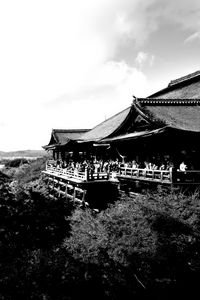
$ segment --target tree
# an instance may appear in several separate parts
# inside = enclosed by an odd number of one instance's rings
[[[198,194],[187,195],[168,193],[159,193],[144,195],[132,198],[126,196],[105,210],[98,213],[89,209],[75,209],[71,216],[64,201],[47,198],[45,189],[31,190],[15,189],[15,193],[5,183],[0,191],[1,209],[2,214],[1,225],[1,254],[0,295],[1,299],[13,299],[17,297],[23,299],[73,300],[85,298],[92,299],[98,296],[102,299],[139,299],[152,296],[156,299],[168,299],[178,292],[180,297],[187,294],[191,296],[193,292],[198,291],[198,283],[200,272],[199,256],[200,252],[200,207]]]
[[[117,202],[106,210],[97,215],[90,211],[76,211],[71,220],[71,236],[65,240],[64,246],[73,257],[89,268],[89,266],[96,265],[93,273],[91,270],[90,278],[94,278],[99,272],[98,283],[101,284],[103,290],[113,299],[119,299],[126,290],[126,299],[138,296],[145,295],[149,296],[150,292],[159,298],[161,293],[168,296],[176,292],[181,293],[191,293],[191,289],[197,288],[196,284],[199,274],[199,262],[198,257],[200,253],[199,214],[200,208],[198,194],[189,196],[171,193],[156,193],[151,195],[139,196],[134,199],[130,199],[126,198]],[[184,289],[180,284],[188,282]]]
[[[21,187],[15,188],[15,193],[14,195],[7,182],[1,185],[0,194],[0,210],[1,214],[0,223],[0,268],[1,266],[0,283],[1,299],[15,299],[16,295],[23,299],[27,298],[29,299],[39,297],[36,292],[38,284],[35,278],[37,273],[42,274],[42,261],[45,256],[48,261],[49,253],[61,243],[63,239],[69,231],[69,222],[66,217],[71,213],[67,209],[65,201],[52,199],[48,197],[45,187],[41,190],[23,190]],[[42,290],[39,289],[40,297],[42,297]],[[41,269],[36,268],[40,265]]]

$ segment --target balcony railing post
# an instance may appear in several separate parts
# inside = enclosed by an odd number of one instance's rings
[[[163,181],[163,171],[161,169],[160,174],[160,180]]]
[[[86,166],[85,171],[85,180],[88,181],[89,181],[89,170]]]
[[[174,168],[173,167],[170,171],[170,179],[171,183],[173,183],[177,182],[177,170]]]
[[[94,178],[94,171],[91,167],[90,172],[90,178],[93,182]]]

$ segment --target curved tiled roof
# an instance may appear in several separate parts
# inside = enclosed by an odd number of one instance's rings
[[[62,129],[53,129],[52,131],[50,140],[48,145],[42,147],[46,149],[47,149],[51,147],[60,146],[62,146],[66,144],[70,141],[75,141],[81,138],[83,134],[84,134],[90,129],[66,129],[68,130]]]
[[[170,86],[180,83],[187,81],[187,82],[191,79],[193,79],[200,75],[200,71],[198,69],[198,71],[191,73],[187,75],[174,80],[171,80],[168,86]]]
[[[120,141],[124,141],[136,138],[138,138],[142,137],[142,138],[151,136],[156,134],[163,133],[165,131],[166,127],[162,127],[164,128],[153,129],[155,130],[149,130],[134,132],[121,135],[105,139],[101,142],[109,142]]]
[[[196,72],[188,75],[171,81],[167,87],[153,94],[148,97],[149,98],[160,99],[158,98],[165,99],[200,99],[200,72],[198,71]]]
[[[140,114],[140,110],[150,119],[156,123],[162,124],[164,126],[168,126],[170,127],[187,131],[200,132],[200,100],[196,100],[196,101],[188,99],[175,101],[169,98],[167,102],[166,99],[147,98],[145,99],[139,99],[134,103],[135,107]]]
[[[131,111],[131,107],[129,107],[124,110],[113,116],[103,122],[99,124],[89,131],[83,135],[81,140],[85,142],[94,141],[98,141],[102,139],[112,135],[112,134],[117,132],[120,127],[121,129],[122,124],[123,124],[129,115],[130,111]]]
[[[163,125],[167,125],[173,128],[179,129],[187,131],[200,132],[200,70],[177,79],[173,80],[169,83],[168,87],[153,94],[147,98],[139,99],[134,103],[136,108],[138,112],[143,113],[155,122],[162,123]]]
[[[88,132],[88,129],[70,129],[66,130],[62,129],[53,129],[52,134],[57,142],[58,143],[61,145],[65,144],[70,140],[77,140],[81,138],[84,133]]]
[[[54,129],[52,132],[51,139],[48,145],[43,147],[46,149],[53,147],[66,145],[69,141],[92,142],[97,142],[109,138],[115,138],[116,141],[118,135],[119,136],[124,139],[142,136],[142,133],[137,133],[137,125],[132,126],[135,121],[136,112],[146,121],[149,126],[146,130],[151,130],[147,133],[152,133],[152,129],[161,130],[165,127],[192,132],[200,132],[200,71],[199,71],[177,79],[170,82],[167,88],[159,91],[146,98],[142,98],[140,99],[134,98],[132,105],[101,123],[90,130],[81,129],[64,130]],[[128,128],[134,131],[132,134]],[[143,133],[146,137],[147,132]]]

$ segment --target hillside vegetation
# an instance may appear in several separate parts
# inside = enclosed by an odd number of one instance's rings
[[[0,192],[1,225],[0,236],[0,299],[5,300],[23,299],[60,300],[93,299],[125,299],[168,299],[175,296],[179,298],[185,296],[190,297],[198,291],[198,286],[200,271],[199,257],[200,253],[200,202],[198,193],[188,196],[178,194],[158,192],[154,194],[140,195],[134,199],[125,196],[107,209],[97,213],[90,209],[82,210],[73,208],[63,199],[49,199],[47,187],[39,176],[44,161],[37,160],[29,165],[23,164],[13,175],[15,179],[11,184],[7,177],[0,182],[1,187]]]
[[[148,299],[152,297],[156,299],[166,299],[185,296],[190,297],[197,292],[200,273],[199,257],[200,253],[200,200],[199,193],[188,195],[169,193],[160,190],[155,193],[137,196],[132,198],[125,195],[107,208],[98,213],[88,209],[83,210],[73,207],[64,199],[55,199],[49,198],[48,190],[41,174],[45,167],[46,156],[33,161],[17,160],[8,163],[0,174],[0,269],[0,299],[4,300],[25,299],[57,300],[96,299],[98,294],[99,299]]]
[[[32,160],[29,160],[25,158],[16,158],[18,159],[8,160],[5,164],[5,166],[2,171],[5,174],[9,177],[13,184],[19,185],[24,187],[24,188],[29,185],[31,186],[33,185],[37,185],[38,180],[42,179],[42,175],[41,171],[45,170],[46,160],[47,162],[47,157],[46,156]]]

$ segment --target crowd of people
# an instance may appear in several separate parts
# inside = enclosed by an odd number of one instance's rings
[[[101,160],[94,159],[92,160],[85,160],[81,162],[76,162],[72,161],[72,160],[68,162],[59,160],[53,162],[53,166],[58,168],[62,168],[71,171],[85,172],[87,170],[86,169],[91,171],[95,173],[104,172],[119,172],[120,168],[124,167],[125,168],[139,169],[152,170],[164,170],[168,171],[172,170],[173,167],[174,169],[174,164],[172,162],[168,161],[163,162],[159,163],[154,163],[146,161],[142,162],[137,162],[136,160],[128,161],[129,162],[121,161],[117,160],[119,159],[111,160]],[[184,161],[180,163],[178,170],[182,171],[186,171],[187,167],[187,166],[184,162]]]
[[[93,171],[94,173],[103,172],[109,172],[113,171],[118,172],[120,167],[120,162],[117,160],[110,160],[106,161],[102,160],[97,160],[93,159],[95,160],[85,160],[81,162],[79,162],[69,161],[69,162],[58,160],[51,163],[54,167],[61,168],[71,171],[75,171],[76,170],[80,172],[84,172],[87,170],[85,169]]]

